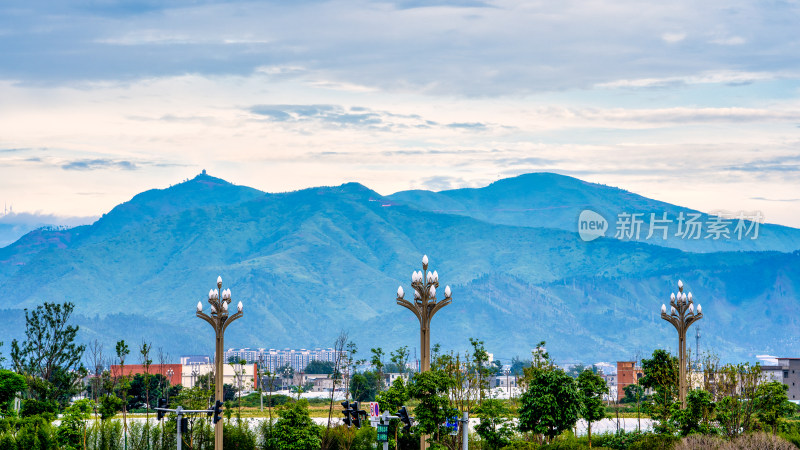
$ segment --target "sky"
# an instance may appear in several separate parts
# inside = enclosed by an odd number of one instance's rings
[[[619,187],[648,197],[704,211],[761,211],[767,222],[800,226],[800,1],[676,0],[670,2],[614,0],[510,1],[435,0],[325,1],[81,0],[77,1],[4,0],[0,5],[0,201],[23,217],[56,218],[62,223],[88,222],[144,190],[169,187],[206,170],[212,175],[272,193],[356,181],[384,194],[409,189],[445,189],[480,186],[521,173],[548,171]]]

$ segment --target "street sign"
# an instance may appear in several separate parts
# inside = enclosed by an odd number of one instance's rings
[[[448,418],[445,425],[450,431],[449,435],[457,435],[458,433],[458,422],[459,424],[457,417],[451,417],[453,418]]]
[[[388,442],[388,424],[377,424],[377,442]]]
[[[369,413],[370,417],[375,418],[379,417],[380,416],[379,409],[379,403],[377,402],[370,402],[369,405]]]

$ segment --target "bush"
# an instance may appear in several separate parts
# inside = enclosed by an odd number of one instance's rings
[[[796,450],[796,447],[791,443],[777,436],[765,433],[754,433],[742,435],[734,439],[721,448],[723,450]]]
[[[628,448],[630,450],[671,450],[675,447],[676,443],[680,441],[679,437],[667,434],[652,434],[648,433],[641,436],[641,438],[631,444]]]
[[[507,446],[504,447],[500,450],[537,450],[540,446],[534,442],[524,441],[514,441]]]
[[[675,446],[675,450],[720,450],[726,443],[726,441],[717,436],[696,434],[695,435],[691,435],[684,438]]]
[[[235,424],[225,424],[223,434],[223,448],[234,450],[256,450],[256,433],[248,426],[247,421],[241,420],[237,420]]]
[[[261,428],[263,445],[265,449],[297,450],[319,450],[321,445],[320,427],[311,420],[308,410],[308,403],[303,400],[288,403],[280,408],[278,412],[279,420],[272,426],[267,425],[265,420]]]

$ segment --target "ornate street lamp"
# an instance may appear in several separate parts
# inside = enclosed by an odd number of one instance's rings
[[[439,286],[438,275],[436,271],[428,272],[428,258],[425,254],[422,259],[423,272],[413,271],[412,276],[412,287],[414,291],[414,303],[404,299],[404,291],[401,285],[397,291],[397,304],[405,307],[412,311],[418,319],[420,324],[420,343],[421,363],[420,372],[427,372],[430,368],[430,324],[435,313],[452,302],[450,286],[445,287],[444,298],[440,301],[436,302],[436,290]],[[420,438],[420,450],[427,450],[427,436],[423,435]]]
[[[686,376],[686,369],[687,365],[686,356],[686,333],[690,325],[703,317],[702,312],[702,308],[699,304],[695,310],[692,293],[683,293],[683,283],[679,279],[678,284],[679,292],[676,297],[675,293],[671,293],[670,300],[671,307],[668,315],[666,306],[662,303],[661,312],[661,318],[671,323],[677,331],[679,336],[679,398],[683,409],[686,407],[686,397],[687,393]]]
[[[398,288],[396,300],[398,304],[407,308],[413,312],[419,320],[420,324],[421,373],[430,369],[430,323],[435,313],[451,303],[451,289],[447,285],[445,289],[442,301],[436,302],[436,290],[439,286],[438,275],[436,271],[428,272],[428,258],[425,254],[422,260],[423,272],[412,272],[412,287],[414,291],[414,303],[404,299],[404,292],[402,286]]]
[[[241,300],[238,304],[236,314],[229,315],[229,304],[232,302],[230,289],[222,290],[222,279],[218,276],[217,283],[217,289],[210,289],[208,296],[208,301],[211,306],[210,315],[204,313],[202,303],[198,301],[196,315],[210,324],[215,332],[216,339],[215,362],[216,369],[215,380],[215,396],[216,400],[224,401],[223,390],[223,373],[224,363],[223,359],[224,337],[225,329],[235,320],[243,316],[243,306]],[[223,446],[223,421],[218,421],[215,426],[215,450],[222,450]]]

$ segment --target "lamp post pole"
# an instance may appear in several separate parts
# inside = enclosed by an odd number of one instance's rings
[[[702,308],[699,304],[695,310],[691,291],[687,294],[683,292],[683,283],[679,279],[678,284],[679,292],[676,296],[673,292],[670,297],[670,313],[667,314],[666,305],[662,304],[661,311],[661,318],[672,324],[678,332],[679,340],[679,399],[681,403],[681,408],[686,408],[687,385],[686,380],[687,357],[686,352],[686,333],[690,325],[703,317],[702,312]]]
[[[226,328],[235,320],[243,316],[243,306],[241,301],[238,303],[237,312],[231,315],[228,314],[229,304],[232,302],[230,289],[222,290],[222,279],[218,276],[217,283],[217,289],[210,289],[208,296],[208,301],[211,306],[211,315],[203,313],[202,308],[202,303],[198,301],[196,315],[210,324],[215,332],[215,396],[217,400],[223,401],[223,371],[224,365],[223,356],[224,334]],[[223,421],[218,421],[215,425],[215,450],[223,450]]]
[[[414,298],[413,303],[404,299],[404,292],[402,286],[398,287],[396,303],[412,311],[418,319],[420,324],[420,355],[421,363],[420,372],[427,372],[430,368],[430,324],[435,313],[452,302],[450,286],[445,287],[444,298],[440,301],[436,302],[436,290],[439,286],[438,275],[436,271],[428,272],[428,258],[425,254],[422,259],[423,272],[414,271],[412,275],[412,288],[414,292]],[[420,449],[425,450],[427,447],[426,436],[422,435],[420,441]]]

